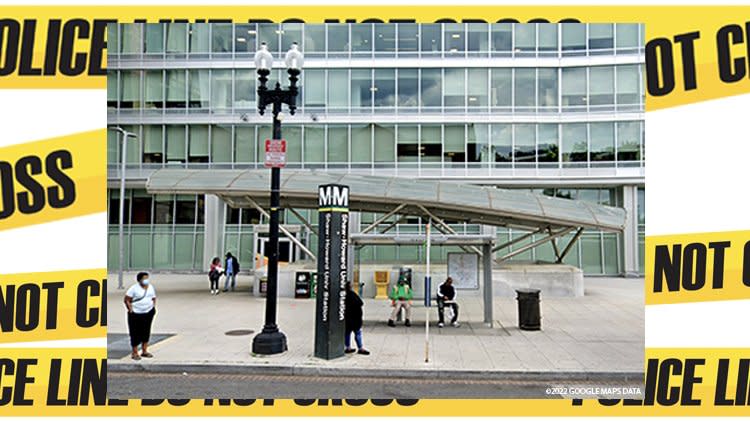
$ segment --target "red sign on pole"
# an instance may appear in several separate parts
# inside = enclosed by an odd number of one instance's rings
[[[283,139],[280,140],[270,139],[265,140],[265,167],[270,168],[281,168],[285,166],[286,162],[286,141]]]

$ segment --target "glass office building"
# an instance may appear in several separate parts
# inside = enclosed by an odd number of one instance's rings
[[[549,195],[623,207],[628,212],[628,226],[623,234],[586,231],[565,261],[593,275],[643,274],[644,258],[644,29],[639,24],[292,24],[111,24],[108,36],[108,123],[135,133],[123,158],[117,131],[108,131],[110,243],[110,267],[117,266],[117,237],[120,161],[126,160],[126,269],[201,270],[206,266],[207,232],[220,234],[212,249],[235,252],[244,268],[252,268],[257,257],[263,255],[266,219],[256,209],[225,209],[215,219],[216,197],[199,195],[150,195],[144,188],[149,173],[159,168],[263,169],[264,141],[271,137],[271,116],[257,114],[254,52],[263,41],[279,62],[294,41],[305,55],[297,114],[283,119],[283,136],[287,141],[287,168],[436,179],[528,190]],[[356,253],[360,263],[423,263],[424,251],[418,246],[367,246]],[[316,247],[316,236],[301,223],[300,217],[317,223],[315,210],[285,210],[281,219],[303,243]],[[383,228],[397,222],[393,231],[415,233],[425,229],[420,217],[395,217],[383,223]],[[551,244],[547,244],[514,257],[520,261],[551,261],[555,257]],[[281,260],[296,261],[306,257],[294,244],[282,240]],[[488,227],[449,221],[458,233],[486,233]],[[516,229],[493,228],[500,243],[525,233]],[[289,83],[284,69],[273,70],[269,82]],[[375,221],[379,216],[365,212],[358,217],[362,228]],[[435,248],[433,262],[444,262],[448,248]]]

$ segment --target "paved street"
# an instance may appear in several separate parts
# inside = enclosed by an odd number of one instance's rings
[[[418,399],[439,398],[565,398],[560,394],[549,394],[545,391],[553,385],[614,387],[625,386],[641,387],[641,383],[608,381],[590,382],[495,380],[429,379],[421,380],[375,377],[289,376],[220,374],[141,373],[114,373],[109,375],[108,396],[112,398],[164,398],[164,391],[169,391],[169,398],[343,398],[351,399],[378,398]],[[206,385],[211,385],[210,396],[206,396]],[[636,394],[627,397],[639,398]]]
[[[586,296],[579,298],[542,298],[542,331],[523,331],[517,328],[517,301],[507,298],[495,298],[495,328],[486,328],[482,322],[481,298],[461,295],[461,327],[435,327],[436,309],[430,309],[429,362],[425,362],[425,308],[415,308],[411,327],[388,327],[386,323],[390,308],[387,302],[365,298],[364,342],[371,356],[350,355],[330,361],[313,358],[314,300],[279,299],[278,323],[288,339],[289,351],[275,356],[253,356],[249,351],[253,336],[262,328],[266,300],[249,295],[249,276],[239,277],[240,291],[213,296],[208,293],[205,275],[154,274],[151,278],[158,292],[157,313],[153,328],[153,334],[173,334],[154,344],[150,350],[156,357],[135,362],[120,351],[110,350],[109,391],[131,397],[148,398],[148,391],[154,391],[152,398],[177,397],[181,394],[198,397],[230,397],[233,391],[242,393],[238,397],[302,397],[306,394],[334,397],[545,397],[541,388],[554,377],[576,381],[591,373],[601,382],[611,381],[610,376],[627,376],[629,381],[643,370],[644,328],[642,279],[586,278]],[[125,312],[120,312],[123,292],[109,282],[109,334],[126,334]],[[251,376],[278,376],[251,383]],[[450,379],[472,381],[468,384],[451,384]],[[345,375],[356,376],[352,382],[343,382]],[[391,381],[403,375],[411,379],[398,382]],[[263,390],[246,390],[260,384]]]

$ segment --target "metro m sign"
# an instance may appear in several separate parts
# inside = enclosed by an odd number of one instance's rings
[[[348,212],[349,204],[349,187],[341,185],[323,185],[319,187],[319,205],[320,211],[339,211]]]

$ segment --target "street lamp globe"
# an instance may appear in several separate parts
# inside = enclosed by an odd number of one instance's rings
[[[274,59],[270,52],[268,51],[267,46],[265,42],[262,42],[260,48],[256,53],[254,57],[254,62],[257,70],[268,70],[272,68]]]
[[[289,50],[286,54],[285,59],[285,63],[288,69],[298,70],[302,68],[304,62],[304,58],[302,53],[298,50],[298,43],[294,42]]]

